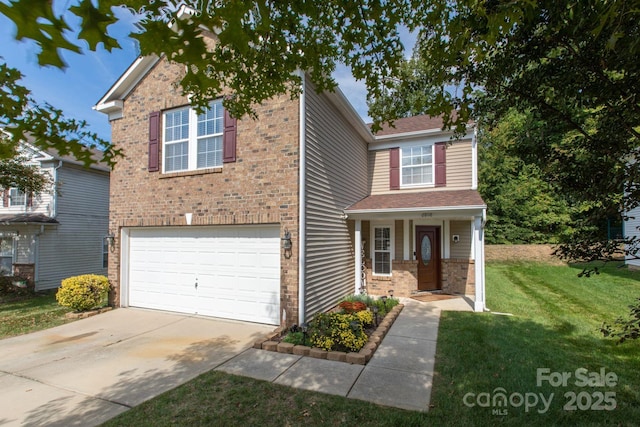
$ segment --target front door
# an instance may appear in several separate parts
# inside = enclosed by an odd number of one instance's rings
[[[416,256],[418,264],[418,268],[417,272],[418,278],[418,290],[425,291],[437,290],[441,289],[440,274],[440,227],[434,226],[416,226]]]

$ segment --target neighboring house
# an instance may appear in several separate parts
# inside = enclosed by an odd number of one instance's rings
[[[3,200],[0,209],[0,267],[2,275],[20,276],[28,279],[37,291],[60,287],[61,280],[71,276],[90,273],[107,274],[107,250],[105,237],[108,231],[109,167],[99,163],[87,168],[72,157],[60,155],[53,149],[42,151],[25,142],[19,149],[28,159],[30,163],[51,176],[52,184],[50,191],[29,196],[16,188],[3,188]]]
[[[473,127],[465,138],[449,144],[451,134],[440,131],[441,123],[424,117],[398,120],[395,129],[387,129],[374,136],[341,93],[317,93],[307,76],[303,80],[303,93],[297,101],[281,95],[255,108],[259,119],[231,119],[222,106],[221,99],[212,100],[206,114],[198,115],[176,85],[185,69],[161,57],[139,57],[93,108],[110,116],[113,143],[125,152],[111,173],[110,230],[115,236],[113,257],[109,263],[109,277],[116,291],[112,296],[115,305],[144,307],[279,325],[301,322],[335,305],[342,296],[365,289],[369,294],[407,296],[422,290],[441,290],[466,294],[474,301],[476,311],[484,310],[484,272],[483,227],[486,206],[477,193],[476,148]]]

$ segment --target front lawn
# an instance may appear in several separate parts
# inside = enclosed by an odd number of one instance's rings
[[[590,278],[577,278],[580,269],[531,263],[497,263],[487,265],[488,306],[494,311],[513,315],[446,312],[441,317],[431,409],[427,414],[382,407],[360,401],[305,391],[212,371],[141,405],[110,421],[107,425],[248,425],[283,426],[312,425],[411,426],[434,425],[486,426],[503,425],[635,425],[640,418],[640,341],[618,345],[600,335],[599,328],[603,320],[611,322],[618,316],[627,314],[627,307],[640,293],[640,274],[610,266],[601,274]],[[598,386],[595,378],[603,372],[608,386]],[[564,375],[566,386],[554,383]],[[582,376],[594,381],[583,386]]]
[[[68,308],[59,306],[53,293],[43,295],[24,295],[17,297],[0,295],[0,339],[37,331],[60,325],[72,321],[65,317],[66,313],[71,312]]]

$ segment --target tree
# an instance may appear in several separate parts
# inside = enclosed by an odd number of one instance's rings
[[[0,188],[4,189],[15,188],[29,194],[34,194],[39,193],[48,189],[52,182],[48,174],[43,173],[34,166],[27,164],[28,159],[23,156],[18,156],[14,158],[0,160]]]
[[[254,115],[253,106],[276,95],[286,94],[297,96],[300,91],[299,69],[308,72],[318,90],[333,90],[337,84],[331,76],[338,62],[348,65],[357,79],[363,79],[375,96],[379,94],[380,83],[402,62],[404,52],[398,31],[399,25],[411,19],[411,1],[405,0],[344,2],[339,0],[279,2],[264,0],[242,2],[236,1],[219,1],[215,2],[187,1],[177,3],[171,0],[105,1],[81,0],[64,10],[72,17],[80,19],[79,32],[73,33],[65,15],[56,16],[52,2],[47,0],[13,0],[8,3],[0,3],[0,12],[13,21],[17,27],[16,40],[32,39],[42,48],[37,58],[42,66],[65,67],[59,49],[80,53],[84,45],[93,51],[101,46],[110,51],[120,45],[109,33],[109,25],[117,21],[116,9],[125,9],[137,19],[139,31],[129,35],[139,42],[141,55],[164,55],[174,62],[185,65],[187,72],[180,83],[184,92],[189,94],[194,105],[204,107],[209,99],[225,94],[225,107],[235,116]],[[206,33],[215,34],[216,45],[209,49],[201,36]],[[18,114],[13,110],[8,118],[15,118]]]
[[[545,181],[541,170],[537,165],[525,162],[518,154],[516,149],[519,140],[526,139],[528,126],[531,121],[529,114],[511,111],[491,130],[480,130],[478,140],[479,191],[487,205],[487,222],[485,230],[486,242],[493,244],[558,243],[561,237],[571,232],[571,208],[561,194]]]
[[[64,15],[56,15],[49,0],[14,0],[0,4],[0,11],[17,25],[16,39],[30,38],[40,45],[40,64],[64,67],[58,49],[78,52],[103,46],[107,51],[118,47],[118,41],[109,35],[109,25],[117,21],[116,10],[125,8],[138,19],[139,31],[129,35],[138,41],[142,55],[164,55],[187,68],[181,86],[197,107],[213,97],[225,95],[225,105],[234,116],[254,115],[252,106],[278,94],[299,95],[300,70],[306,70],[319,90],[335,88],[331,73],[339,63],[348,65],[357,79],[363,79],[369,92],[374,128],[396,117],[417,112],[444,116],[446,126],[461,131],[471,117],[490,128],[512,109],[529,112],[536,125],[529,128],[529,138],[517,144],[523,161],[538,166],[542,177],[581,210],[581,231],[563,245],[562,255],[572,258],[592,259],[606,256],[611,247],[594,225],[640,203],[640,162],[630,163],[640,144],[639,58],[640,44],[640,0],[536,0],[432,0],[428,2],[401,0],[346,2],[342,0],[278,2],[263,0],[247,2],[154,1],[138,0],[128,2],[80,0],[64,10],[79,20],[79,32],[73,33]],[[77,142],[92,135],[82,133],[81,123],[63,121],[53,106],[30,108],[24,102],[24,88],[4,84],[1,94],[18,107],[2,109],[6,123],[16,122],[13,142],[26,130],[53,138],[65,133],[80,132]],[[420,34],[412,59],[405,62],[398,30],[401,25]],[[217,43],[209,50],[201,36],[206,33],[215,34]],[[108,145],[109,161],[118,153]]]
[[[576,232],[563,242],[557,254],[573,260],[608,259],[618,246],[604,238],[598,224],[638,205],[640,198],[640,162],[628,162],[636,156],[640,143],[640,23],[640,0],[572,0],[567,2],[516,0],[512,1],[436,0],[424,6],[424,23],[413,57],[402,68],[392,90],[387,91],[385,97],[373,100],[371,107],[373,117],[386,117],[395,110],[402,114],[428,113],[445,115],[448,125],[461,128],[471,117],[487,128],[494,126],[513,109],[530,114],[534,122],[527,138],[516,146],[519,156],[527,163],[539,166],[543,178],[581,211]]]

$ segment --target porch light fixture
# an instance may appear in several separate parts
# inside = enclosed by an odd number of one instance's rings
[[[381,296],[380,298],[382,301],[385,308],[386,311],[386,304],[387,296]]]
[[[108,245],[112,252],[115,248],[115,236],[113,233],[109,233],[104,237],[105,243],[106,241]]]
[[[374,318],[376,329],[378,325],[378,312],[379,310],[377,306],[373,306],[372,309],[374,316]]]
[[[394,292],[393,288],[392,290],[391,288],[389,291],[388,289],[389,298],[393,298]]]
[[[292,243],[291,236],[290,232],[286,229],[285,228],[284,237],[281,238],[282,242],[282,247],[284,251],[284,254],[285,258],[289,259],[292,255]]]

